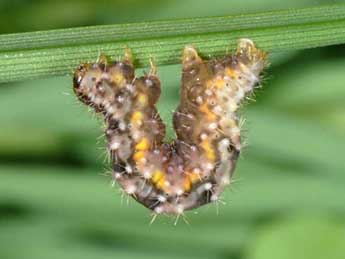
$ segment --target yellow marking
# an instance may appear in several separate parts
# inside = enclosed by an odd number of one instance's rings
[[[167,192],[169,187],[170,186],[166,185],[166,181],[165,179],[164,172],[160,170],[155,170],[151,179],[151,180],[156,187],[157,188],[164,191],[165,192]]]
[[[163,176],[156,184],[156,186],[157,188],[162,190],[165,191],[167,190],[165,183],[165,179]]]
[[[185,177],[183,184],[184,191],[188,192],[191,188],[191,182],[189,178],[187,177]]]
[[[233,78],[235,77],[235,73],[234,70],[233,70],[230,68],[226,68],[225,71],[225,73],[228,77]]]
[[[140,112],[139,111],[135,111],[135,113],[134,111],[131,117],[131,123],[134,124],[140,124],[142,120],[143,116],[144,115]]]
[[[200,176],[199,174],[187,172],[187,177],[188,175],[189,180],[192,184],[198,182],[200,180]]]
[[[199,110],[205,114],[208,120],[214,120],[216,119],[216,115],[210,111],[207,104],[205,103],[201,105],[199,109]]]
[[[209,160],[214,161],[215,159],[215,155],[214,151],[211,146],[209,141],[206,139],[202,141],[200,145],[202,147],[206,154],[206,156]]]
[[[208,80],[206,83],[206,88],[208,88],[209,89],[214,87],[219,89],[223,88],[225,84],[223,79],[222,78],[218,78],[214,80]]]
[[[138,151],[134,153],[133,158],[136,162],[138,162],[144,157],[145,153],[144,151]]]
[[[112,80],[115,84],[120,85],[122,85],[125,80],[124,76],[120,73],[119,72],[115,72],[112,76]]]
[[[216,88],[220,89],[224,87],[225,83],[223,79],[219,78],[217,79],[216,79],[214,84]]]
[[[140,142],[136,144],[135,149],[138,150],[142,151],[144,150],[148,150],[150,145],[148,139],[146,138],[142,138]]]
[[[164,173],[160,170],[156,170],[153,172],[152,181],[155,185],[156,184],[162,179],[164,178]]]
[[[142,105],[146,105],[148,103],[148,99],[146,95],[141,93],[140,93],[137,98],[138,102]]]

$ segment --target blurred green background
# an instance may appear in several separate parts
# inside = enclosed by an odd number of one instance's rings
[[[256,102],[248,103],[244,112],[246,123],[245,139],[247,146],[239,161],[235,176],[236,181],[223,196],[224,204],[206,206],[186,215],[189,225],[182,218],[175,227],[173,218],[159,218],[150,226],[150,213],[132,200],[121,199],[118,188],[111,188],[110,178],[102,174],[108,170],[100,121],[75,100],[71,90],[72,84],[71,75],[61,77],[0,85],[0,259],[30,258],[99,258],[175,258],[292,259],[345,258],[345,88],[345,45],[310,50],[287,52],[271,56],[272,64],[264,76],[263,88],[256,93]],[[75,1],[13,0],[0,0],[0,34],[88,25],[108,24],[159,19],[221,15],[339,3],[345,1],[307,0],[276,1],[268,0],[231,1],[227,0],[199,1],[195,0],[173,1],[150,0],[105,1],[83,0]],[[162,95],[158,109],[169,126],[169,133],[172,137],[171,120],[172,111],[177,105],[180,74],[180,65],[158,67],[162,83]]]

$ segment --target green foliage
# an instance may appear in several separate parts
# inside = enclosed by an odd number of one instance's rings
[[[345,229],[343,224],[335,221],[331,221],[326,217],[321,216],[317,219],[309,217],[312,215],[300,215],[297,217],[272,224],[258,234],[255,246],[250,249],[249,258],[258,259],[275,258],[288,259],[292,258],[297,259],[312,259],[335,258],[342,258],[345,253],[345,249],[344,245],[345,241]]]

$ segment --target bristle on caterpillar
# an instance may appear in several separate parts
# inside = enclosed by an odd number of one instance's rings
[[[155,105],[160,95],[160,81],[156,74],[156,67],[151,63],[151,72],[141,77],[135,77],[134,68],[129,50],[125,52],[123,61],[108,62],[102,55],[96,64],[83,64],[74,72],[74,92],[81,101],[103,115],[106,126],[105,134],[112,163],[113,177],[124,191],[146,207],[158,214],[179,214],[207,203],[218,200],[225,186],[229,185],[241,147],[239,120],[237,112],[241,103],[252,91],[259,82],[261,72],[266,65],[266,54],[256,48],[253,42],[247,39],[240,39],[235,53],[207,61],[202,60],[195,49],[189,45],[184,48],[182,58],[182,85],[179,105],[173,116],[173,123],[177,138],[171,143],[164,143],[165,127],[157,111]]]

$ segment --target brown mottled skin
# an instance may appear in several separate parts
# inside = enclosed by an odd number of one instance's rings
[[[160,95],[160,82],[155,73],[155,68],[151,63],[151,72],[136,79],[130,53],[127,49],[123,61],[108,62],[102,55],[96,64],[83,64],[74,73],[74,92],[81,101],[103,115],[106,126],[105,132],[112,161],[113,177],[124,191],[146,207],[158,214],[181,214],[185,211],[213,201],[217,201],[225,186],[229,184],[241,147],[237,110],[243,99],[250,93],[259,82],[260,74],[266,63],[266,54],[257,49],[251,40],[241,39],[238,43],[237,51],[220,59],[203,61],[192,46],[186,46],[183,51],[182,62],[182,85],[180,95],[180,103],[174,114],[173,123],[177,138],[171,143],[164,143],[165,127],[155,107]]]

